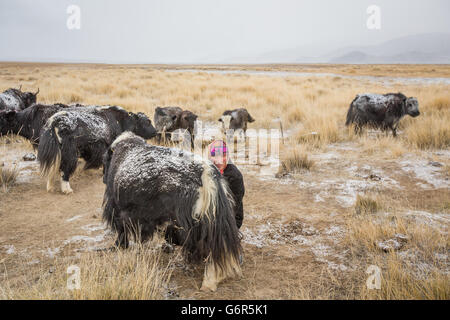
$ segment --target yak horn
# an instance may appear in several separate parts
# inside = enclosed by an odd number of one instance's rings
[[[38,89],[36,93],[34,94],[37,95],[38,94],[40,90],[38,86]]]
[[[21,84],[18,90],[21,91],[22,87],[22,86]]]

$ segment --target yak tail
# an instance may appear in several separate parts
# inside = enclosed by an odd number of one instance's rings
[[[115,208],[113,199],[109,196],[108,196],[110,193],[110,189],[108,184],[106,188],[104,195],[102,207],[103,209],[102,221],[106,223],[106,225],[116,232],[114,224],[115,220],[114,219]]]
[[[345,125],[348,126],[354,122],[355,118],[355,110],[354,103],[358,98],[358,96],[356,96],[350,105],[350,106],[347,113],[346,121]]]
[[[41,174],[47,177],[56,177],[59,173],[61,162],[61,150],[57,134],[53,126],[44,130],[40,138],[38,149],[38,153],[37,157],[40,164]]]
[[[204,260],[206,264],[202,290],[208,290],[215,291],[219,282],[226,278],[241,274],[241,270],[239,260],[242,253],[242,248],[240,242],[240,236],[233,213],[231,196],[227,186],[223,181],[217,169],[210,164],[204,164],[202,176],[202,185],[199,189],[198,199],[193,207],[192,213],[193,225],[189,231],[183,247],[184,253],[198,262]]]

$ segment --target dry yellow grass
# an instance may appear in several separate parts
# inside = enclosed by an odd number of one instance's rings
[[[10,187],[14,185],[16,181],[19,174],[19,171],[16,166],[10,167],[6,167],[2,166],[4,167],[0,167],[0,185],[3,192],[7,192]]]
[[[267,128],[276,126],[272,120],[280,116],[286,130],[290,130],[298,143],[303,143],[320,147],[331,143],[356,139],[354,135],[343,126],[347,109],[356,94],[364,92],[384,93],[388,91],[382,85],[354,79],[342,79],[338,77],[284,77],[252,76],[244,74],[223,75],[225,74],[167,72],[157,66],[128,66],[125,71],[122,66],[82,65],[36,65],[11,66],[5,63],[0,70],[1,74],[8,75],[0,80],[0,88],[16,87],[21,83],[24,89],[34,89],[40,86],[39,100],[45,103],[53,102],[120,105],[132,111],[144,111],[152,117],[155,106],[178,105],[191,110],[199,115],[201,120],[216,121],[224,110],[239,107],[246,107],[257,120],[249,128]],[[449,113],[449,85],[443,85],[397,85],[395,90],[418,98],[422,115],[415,119],[407,117],[401,121],[401,128],[405,133],[399,138],[404,146],[412,145],[418,149],[445,148],[450,144]],[[395,68],[400,74],[413,75],[424,72],[430,67],[422,66],[407,66],[403,68]],[[446,68],[431,67],[445,73]],[[368,69],[364,67],[359,67],[358,74]],[[342,70],[336,66],[328,66],[332,69]],[[378,66],[376,70],[384,70],[384,66]],[[27,78],[28,74],[33,74],[33,78]],[[277,70],[285,70],[281,66]]]
[[[372,214],[376,213],[380,210],[382,206],[379,199],[376,199],[376,197],[368,195],[358,195],[356,200],[355,207],[355,212],[357,215]]]
[[[364,269],[371,265],[375,265],[381,269],[381,288],[377,290],[368,290],[366,286],[361,286],[360,298],[371,299],[440,299],[446,300],[450,298],[449,275],[440,271],[446,268],[446,261],[438,258],[439,254],[446,254],[449,241],[445,234],[438,232],[427,225],[413,223],[398,214],[390,215],[381,212],[377,214],[380,208],[379,200],[374,200],[366,197],[357,199],[356,207],[371,213],[371,215],[354,215],[348,221],[348,228],[349,232],[346,239],[355,261],[359,261],[359,265]],[[395,238],[399,234],[408,237],[401,251],[394,250],[389,252],[383,252],[378,245],[379,242]]]
[[[37,279],[31,286],[18,283],[11,283],[6,280],[6,285],[0,286],[0,299],[34,299],[45,300],[49,299],[116,300],[137,300],[164,299],[167,291],[171,273],[170,264],[165,264],[161,258],[161,251],[148,246],[137,245],[127,250],[117,250],[100,253],[84,253],[80,260],[71,263],[62,261],[49,268],[43,264],[36,275]],[[67,270],[72,266],[77,266],[80,271],[79,289],[75,288],[71,289],[67,286],[69,276],[74,274],[72,269]]]
[[[395,138],[391,136],[392,135],[387,136],[383,134],[379,134],[375,139],[365,136],[359,137],[358,141],[362,151],[367,155],[381,155],[386,157],[390,157],[397,158],[401,156],[407,152],[410,148],[406,145],[402,139]]]
[[[416,126],[410,126],[406,129],[406,133],[409,141],[416,147],[420,149],[444,149],[450,147],[450,127],[449,125],[450,117],[448,116],[449,112],[444,112],[440,115],[436,115],[432,117],[426,117]]]
[[[297,173],[303,170],[310,170],[314,165],[314,161],[309,158],[306,149],[300,147],[296,147],[285,152],[285,156],[281,160],[280,170],[279,172],[280,174],[289,173]]]

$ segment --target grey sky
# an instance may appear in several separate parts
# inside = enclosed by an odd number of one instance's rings
[[[98,0],[0,0],[0,60],[29,61],[80,61],[130,63],[181,63],[222,62],[233,58],[257,56],[269,52],[305,46],[305,55],[324,53],[346,46],[375,44],[401,36],[435,32],[450,32],[450,0],[340,0],[192,0],[130,0],[126,1]],[[381,7],[381,30],[374,31],[366,29],[366,9],[371,3]],[[66,10],[71,3],[81,7],[81,30],[68,30],[66,26],[67,15]]]

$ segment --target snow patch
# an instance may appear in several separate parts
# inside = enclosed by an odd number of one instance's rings
[[[77,220],[83,216],[81,215],[78,215],[74,216],[66,220],[66,222],[71,222]]]
[[[338,244],[344,235],[344,229],[339,226],[330,226],[321,234],[313,227],[297,221],[287,223],[273,224],[269,222],[258,226],[253,230],[246,227],[242,231],[244,235],[243,242],[261,248],[268,246],[279,245],[288,245],[291,252],[296,255],[301,255],[307,248],[313,253],[317,261],[324,263],[331,269],[335,270],[346,271],[353,268],[345,265],[346,258],[345,256],[346,252],[339,253],[331,246],[324,242],[331,241],[335,244]]]
[[[15,249],[14,245],[4,245],[3,247],[5,248],[6,252],[6,254],[13,254],[15,253]]]
[[[60,248],[58,247],[57,247],[53,249],[49,248],[46,249],[48,250],[43,251],[44,254],[51,259],[55,258],[56,255],[60,252]]]
[[[440,167],[437,167],[429,164],[429,161],[425,160],[417,159],[408,159],[400,162],[401,168],[404,172],[411,174],[412,172],[416,177],[418,179],[422,180],[427,184],[421,183],[417,183],[421,188],[428,189],[432,189],[430,185],[434,188],[450,188],[450,181],[446,178],[441,175],[442,172]]]
[[[81,242],[96,242],[94,243],[100,242],[104,240],[106,234],[102,234],[92,237],[83,235],[79,235],[71,237],[71,238],[64,241],[64,245]]]
[[[442,232],[447,233],[448,231],[448,226],[450,222],[450,215],[443,213],[431,213],[424,211],[410,211],[405,214],[407,218],[414,220],[416,222],[427,225]]]
[[[89,232],[97,231],[102,230],[106,230],[106,225],[102,223],[95,223],[93,224],[89,224],[81,227],[81,229],[82,229]]]

